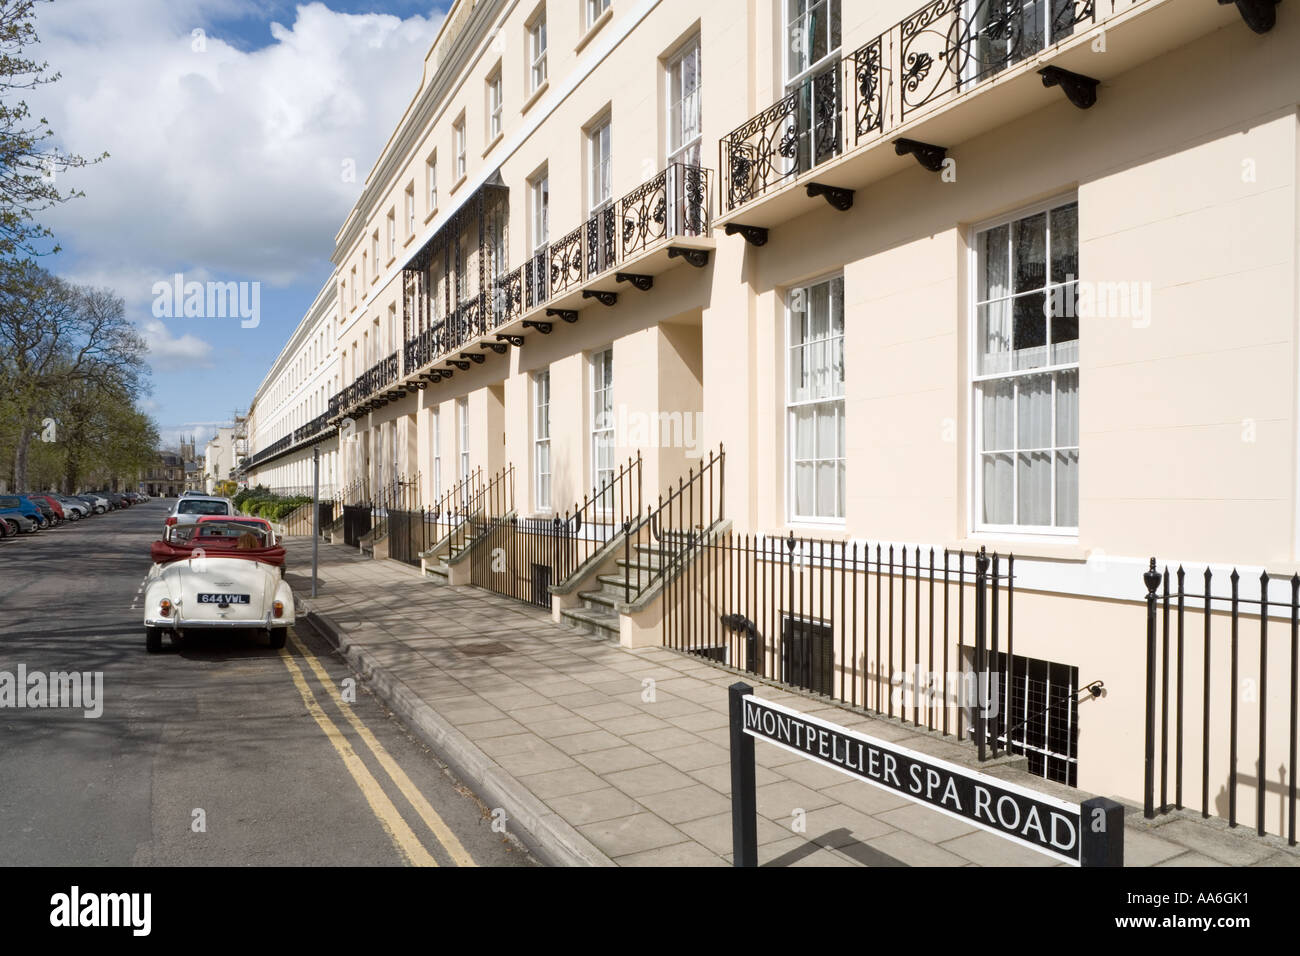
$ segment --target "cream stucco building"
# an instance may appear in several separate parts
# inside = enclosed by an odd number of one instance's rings
[[[1300,18],[1284,4],[1203,0],[873,0],[478,0],[457,0],[426,60],[417,91],[336,238],[333,274],[271,368],[250,410],[248,481],[284,489],[310,486],[313,447],[321,451],[323,492],[358,506],[400,483],[411,507],[457,502],[468,527],[441,525],[421,543],[426,569],[455,583],[484,582],[472,545],[508,514],[515,533],[602,528],[574,560],[532,543],[516,596],[546,600],[557,618],[632,643],[666,642],[872,710],[895,693],[913,718],[915,671],[946,676],[973,665],[975,551],[1014,555],[1014,605],[1003,590],[984,637],[1004,679],[1001,734],[1033,754],[1036,769],[1094,792],[1142,799],[1148,671],[1144,572],[1152,555],[1195,578],[1212,565],[1216,597],[1234,566],[1257,598],[1259,574],[1300,568]],[[1202,654],[1203,617],[1189,617],[1167,673],[1178,677],[1177,714],[1188,806],[1226,816],[1224,788],[1239,790],[1233,816],[1255,826],[1260,791],[1268,829],[1279,833],[1295,758],[1287,752],[1293,680],[1288,603],[1261,664],[1258,617],[1242,618],[1235,665],[1223,614],[1210,617],[1211,647]],[[952,700],[925,700],[922,724],[956,733]],[[641,490],[594,509],[612,479],[633,477]],[[641,520],[679,486],[678,513]],[[1268,727],[1263,777],[1257,765],[1258,727]],[[1154,755],[1172,771],[1174,737]]]

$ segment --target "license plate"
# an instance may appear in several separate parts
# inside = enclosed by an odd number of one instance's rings
[[[201,604],[231,604],[248,605],[251,597],[247,594],[232,594],[198,593],[198,602]]]

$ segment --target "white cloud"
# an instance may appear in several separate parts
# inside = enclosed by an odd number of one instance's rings
[[[148,347],[150,363],[157,368],[168,362],[184,362],[191,366],[207,367],[212,363],[209,361],[212,350],[211,344],[196,336],[188,333],[175,337],[161,320],[153,319],[144,319],[137,323]]]
[[[298,7],[292,25],[273,25],[271,45],[251,52],[240,51],[209,31],[204,52],[192,50],[191,30],[212,18],[257,9],[243,0],[61,0],[39,10],[40,57],[64,74],[61,80],[30,95],[33,111],[48,118],[63,148],[89,156],[107,150],[112,157],[91,169],[60,174],[60,185],[84,189],[87,194],[44,217],[61,243],[76,257],[76,267],[114,287],[130,304],[146,298],[151,284],[180,270],[284,286],[321,274],[336,232],[364,184],[342,180],[342,161],[352,159],[363,180],[415,91],[440,18],[338,14],[315,2]],[[193,348],[194,336],[158,337],[159,348]]]

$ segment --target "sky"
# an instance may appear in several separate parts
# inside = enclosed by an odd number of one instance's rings
[[[86,194],[42,215],[62,250],[42,258],[44,266],[69,281],[113,289],[149,345],[152,391],[140,404],[158,424],[164,445],[174,446],[181,434],[196,434],[199,444],[246,407],[280,350],[330,275],[334,237],[363,188],[366,177],[414,94],[449,0],[56,0],[36,6],[40,44],[30,53],[62,78],[26,95],[33,114],[48,119],[58,148],[90,158],[107,151],[110,157],[86,169],[55,172],[59,188],[82,190]],[[239,283],[245,314],[190,316],[161,289],[174,287],[178,273],[184,283]]]

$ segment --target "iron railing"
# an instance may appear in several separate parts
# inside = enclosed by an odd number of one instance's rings
[[[709,170],[702,167],[673,162],[657,175],[622,198],[618,205],[620,225],[618,257],[620,261],[643,251],[657,242],[669,237],[706,235],[710,225]]]
[[[710,170],[675,162],[625,196],[605,206],[573,230],[539,249],[521,266],[492,277],[480,277],[486,289],[440,309],[431,299],[423,272],[411,271],[406,309],[418,329],[406,340],[402,352],[402,376],[420,373],[438,362],[469,367],[459,352],[503,326],[561,296],[576,291],[588,281],[674,237],[706,236],[711,224]],[[338,405],[345,408],[364,400],[364,388],[340,393]],[[420,261],[426,268],[432,252],[422,252]]]
[[[1031,58],[1075,34],[1081,26],[1101,22],[1143,0],[934,0],[805,81],[720,140],[721,209],[729,213],[834,157],[847,147],[847,133],[851,128],[854,146],[887,138],[903,123],[976,89],[1009,68]]]
[[[710,451],[708,458],[697,469],[693,465],[685,478],[679,477],[677,488],[671,488],[641,515],[624,523],[622,575],[624,602],[630,603],[664,580],[665,575],[680,567],[687,551],[693,548],[701,535],[711,532],[724,515],[725,483],[724,477],[725,451],[720,445],[717,453]]]
[[[463,518],[452,529],[447,538],[449,555],[455,556],[464,550],[475,548],[485,537],[494,525],[507,519],[514,511],[514,494],[515,472],[512,463],[494,474],[487,482],[472,490],[463,508]]]
[[[507,596],[546,608],[551,607],[550,586],[587,573],[590,565],[617,537],[629,521],[640,515],[642,496],[642,459],[638,452],[564,514],[516,519],[513,515],[485,526],[487,533],[475,553],[471,582]]]
[[[547,252],[549,260],[549,299],[580,288],[584,280],[584,249],[583,238],[585,227],[582,225],[549,244]]]
[[[389,557],[416,566],[420,566],[422,557],[436,546],[467,520],[483,489],[482,468],[476,468],[467,476],[459,480],[449,489],[439,495],[432,505],[426,508],[416,502],[406,502],[406,507],[389,509]]]
[[[1297,845],[1297,718],[1300,702],[1300,575],[1273,576],[1265,572],[1246,589],[1236,568],[1228,575],[1226,589],[1208,566],[1190,582],[1184,568],[1158,570],[1154,557],[1144,577],[1147,604],[1144,817],[1187,807],[1228,820],[1229,827],[1238,827],[1240,789],[1253,790],[1253,820],[1257,833],[1284,835],[1291,846]],[[1192,795],[1183,790],[1187,773],[1200,777]],[[1253,761],[1253,773],[1239,766],[1244,746]],[[1169,799],[1172,757],[1173,801]],[[1156,803],[1156,775],[1160,797]]]
[[[723,171],[725,202],[724,211],[731,211],[841,153],[843,147],[841,79],[841,64],[838,56],[833,62],[789,91],[777,102],[724,137],[720,144],[720,167]]]
[[[1013,631],[1014,557],[910,546],[740,534],[727,530],[711,536],[694,527],[680,533],[687,541],[664,562],[664,645],[936,732],[975,740],[981,760],[1003,749],[1025,753],[1029,735],[1039,728],[1018,726],[1012,713],[1012,682],[1016,680]]]

